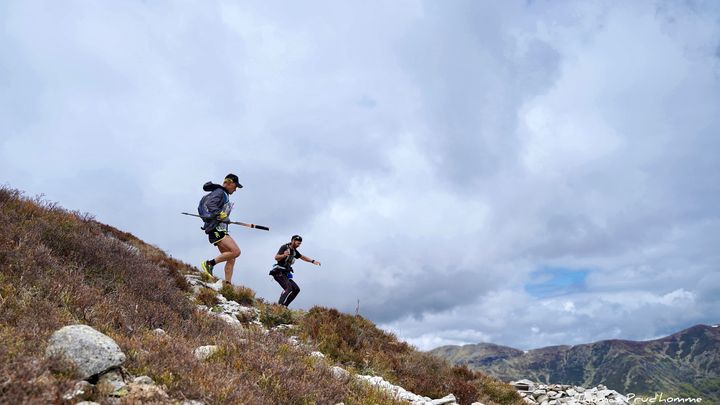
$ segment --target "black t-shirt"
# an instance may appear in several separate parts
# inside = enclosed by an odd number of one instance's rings
[[[291,250],[291,254],[287,257],[277,261],[277,264],[286,268],[290,270],[292,265],[295,261],[295,259],[299,259],[302,255],[298,250],[294,249],[288,244],[283,244],[279,249],[277,254],[283,254],[289,249]]]

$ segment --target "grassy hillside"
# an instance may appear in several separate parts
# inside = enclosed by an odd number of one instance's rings
[[[78,379],[70,372],[54,372],[57,360],[44,358],[48,337],[62,326],[79,323],[89,325],[114,339],[128,357],[124,368],[133,375],[147,375],[165,387],[172,400],[195,399],[206,403],[287,404],[322,404],[344,402],[350,404],[395,404],[395,400],[353,379],[341,380],[334,378],[325,363],[309,360],[306,350],[289,344],[281,333],[265,333],[249,324],[241,331],[197,308],[183,274],[196,273],[197,269],[169,257],[157,248],[141,241],[132,235],[97,222],[90,216],[67,211],[51,203],[25,197],[15,190],[0,187],[0,378],[0,398],[7,403],[62,403],[62,396]],[[453,392],[463,404],[482,399],[487,404],[522,404],[510,386],[464,367],[454,368],[397,340],[361,317],[342,314],[332,309],[314,308],[307,313],[292,311],[254,299],[250,289],[236,288],[222,293],[257,306],[261,311],[260,319],[267,325],[290,322],[297,324],[293,333],[328,356],[327,362],[361,373],[379,375],[418,394],[436,397]],[[212,344],[221,349],[207,361],[199,362],[192,355],[193,348]],[[161,327],[170,338],[152,332]],[[211,302],[213,297],[208,295],[195,298]],[[101,396],[93,399],[104,403],[108,399]]]
[[[471,403],[479,400],[487,404],[495,403],[504,404],[524,404],[512,387],[480,372],[474,372],[464,366],[451,366],[427,353],[423,353],[403,342],[398,341],[396,337],[379,329],[369,321],[359,316],[350,316],[329,308],[313,307],[299,322],[301,337],[316,344],[320,351],[329,356],[332,360],[361,374],[378,375],[393,383],[418,394],[434,398],[439,398],[453,392],[461,403]]]

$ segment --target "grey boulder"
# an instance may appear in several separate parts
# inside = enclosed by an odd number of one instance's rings
[[[109,337],[86,325],[70,325],[57,330],[51,337],[46,352],[46,356],[61,356],[74,365],[81,378],[86,379],[92,376],[121,365],[125,362],[126,357],[117,344]]]

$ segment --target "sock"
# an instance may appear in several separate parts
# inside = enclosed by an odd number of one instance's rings
[[[211,266],[215,266],[216,264],[215,260],[213,259],[207,261]]]

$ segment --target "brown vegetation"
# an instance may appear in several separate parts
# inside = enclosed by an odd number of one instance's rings
[[[260,312],[259,321],[267,328],[272,328],[281,325],[295,324],[297,320],[297,317],[293,315],[293,311],[282,305],[261,303],[259,306]]]
[[[223,285],[219,292],[228,300],[237,302],[238,304],[248,306],[254,306],[255,302],[255,292],[251,289],[247,287],[243,286],[234,286],[227,283],[223,283]]]
[[[218,303],[217,294],[215,291],[209,288],[201,288],[195,299],[196,303],[198,304],[207,306],[209,308],[213,308]]]
[[[198,399],[210,404],[223,403],[335,403],[343,401],[355,403],[393,403],[363,386],[334,379],[325,367],[306,361],[307,353],[289,345],[282,335],[248,333],[242,336],[226,323],[197,310],[187,296],[189,289],[181,273],[197,270],[165,255],[158,249],[146,244],[129,234],[98,223],[88,216],[66,211],[42,200],[25,198],[16,190],[0,188],[0,364],[0,397],[4,403],[62,403],[62,397],[77,380],[71,375],[50,372],[54,359],[45,359],[44,352],[49,336],[64,325],[80,323],[89,325],[115,339],[128,357],[124,367],[134,375],[147,375],[166,387],[169,395],[176,399]],[[197,361],[192,353],[194,347],[217,344],[222,350],[206,361]],[[165,329],[167,336],[152,333],[156,328]],[[239,296],[249,297],[254,295],[240,289]]]
[[[478,372],[471,371],[465,367],[453,367],[429,354],[420,352],[404,342],[399,342],[395,336],[379,329],[371,322],[357,315],[351,316],[330,308],[314,307],[300,321],[301,337],[315,343],[321,351],[333,360],[355,369],[358,373],[378,375],[393,383],[419,395],[438,398],[453,392],[461,403],[471,403],[478,400],[488,403],[509,404],[523,404],[522,400],[512,387]]]
[[[130,234],[97,222],[89,216],[63,210],[52,203],[24,197],[18,191],[0,187],[0,360],[0,398],[7,403],[62,403],[62,397],[77,380],[73,374],[52,372],[58,359],[45,359],[44,352],[48,339],[55,330],[70,324],[86,324],[114,338],[128,357],[124,366],[132,375],[148,375],[165,388],[174,400],[195,399],[209,403],[253,403],[310,404],[314,403],[391,404],[397,403],[382,393],[352,379],[340,381],[331,375],[325,362],[308,356],[308,349],[291,345],[281,333],[262,334],[246,327],[244,333],[207,313],[198,311],[189,297],[190,289],[183,275],[198,270],[169,257],[156,247],[146,244]],[[507,393],[507,387],[479,374],[448,366],[398,341],[361,317],[352,317],[324,308],[314,308],[307,315],[256,299],[251,289],[226,287],[221,292],[225,297],[259,307],[261,321],[267,326],[299,322],[302,336],[314,342],[332,360],[364,373],[375,373],[414,392],[436,397],[453,392],[465,403],[491,398],[498,403],[517,403]],[[195,347],[213,344],[221,349],[204,362],[193,357]],[[200,293],[198,301],[210,306],[215,304],[216,292]],[[155,328],[166,330],[166,335],[154,333]],[[100,392],[93,400],[105,401]]]

